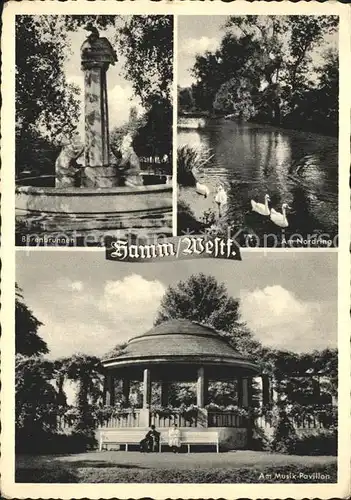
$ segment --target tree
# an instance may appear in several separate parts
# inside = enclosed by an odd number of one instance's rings
[[[309,74],[313,69],[313,62],[310,56],[315,46],[322,41],[325,35],[335,30],[338,24],[337,16],[231,16],[226,25],[228,29],[233,29],[237,37],[245,39],[248,37],[257,44],[254,56],[250,62],[251,68],[256,67],[261,79],[261,83],[270,91],[266,93],[274,121],[279,124],[283,95],[288,102],[293,94],[301,88],[305,88],[306,84],[309,80]]]
[[[64,26],[66,16],[39,16],[21,15],[16,17],[16,175],[26,170],[33,172],[34,165],[37,173],[52,173],[55,155],[57,154],[57,138],[65,133],[69,136],[76,126],[78,121],[78,112],[77,87],[68,83],[64,75],[63,69],[67,40],[67,31]]]
[[[140,156],[153,158],[153,162],[157,158],[161,161],[166,154],[168,160],[168,164],[172,165],[172,122],[173,118],[172,111],[172,107],[167,99],[156,94],[149,98],[149,106],[143,117],[145,124],[138,129],[133,143],[136,153]]]
[[[135,93],[140,97],[143,106],[147,108],[150,104],[149,99],[154,97],[155,94],[170,102],[173,78],[173,16],[145,15],[135,15],[130,17],[122,28],[119,35],[120,48],[126,59],[125,75],[132,82]]]
[[[60,403],[57,397],[57,392],[50,382],[53,377],[54,370],[51,362],[44,359],[42,355],[49,352],[47,344],[37,333],[39,328],[42,324],[25,304],[21,289],[16,285],[15,310],[15,335],[16,351],[15,374],[15,390],[16,394],[15,405],[16,439],[20,446],[31,448],[42,433],[55,430],[57,425],[57,416]]]
[[[173,16],[143,16],[137,15],[130,17],[120,31],[119,43],[120,49],[126,58],[125,75],[132,83],[135,93],[140,99],[145,111],[144,119],[145,123],[139,128],[133,143],[137,154],[144,157],[161,158],[166,155],[171,163],[172,143],[172,100],[171,96],[173,79]]]
[[[215,96],[213,107],[218,112],[229,114],[233,114],[236,118],[241,119],[248,120],[252,118],[257,114],[256,98],[257,91],[253,85],[248,81],[242,78],[235,77],[222,84]]]
[[[51,431],[56,430],[57,422],[57,413],[59,404],[57,397],[57,393],[50,381],[53,377],[53,364],[49,361],[44,359],[40,356],[32,356],[28,357],[20,354],[16,354],[15,377],[16,403],[16,429],[37,437],[42,431]]]
[[[178,107],[180,112],[183,111],[190,111],[194,109],[195,105],[195,101],[193,95],[193,91],[191,87],[188,87],[182,88],[178,86],[177,93],[178,91]]]
[[[300,354],[289,351],[275,350],[268,351],[264,357],[264,361],[266,368],[266,372],[270,374],[274,381],[275,390],[278,392],[279,399],[291,403],[305,405],[330,403],[332,398],[337,396],[338,363],[336,349],[324,349],[326,350]]]
[[[192,275],[187,281],[181,281],[174,287],[170,286],[163,297],[161,303],[155,323],[158,324],[164,321],[175,318],[179,318],[206,323],[219,330],[230,330],[234,324],[238,322],[239,315],[238,311],[239,305],[238,301],[228,296],[225,284],[219,284],[214,277],[200,273],[197,275]]]
[[[306,125],[304,126],[310,130],[328,134],[337,135],[338,131],[339,85],[339,70],[338,53],[334,50],[327,50],[324,55],[324,61],[322,65],[316,69],[317,81],[312,84],[306,89],[302,89],[296,93],[291,101],[291,111],[287,118],[287,123],[300,121]]]
[[[196,275],[191,275],[189,279],[185,281],[181,281],[175,286],[169,286],[162,299],[160,307],[156,317],[155,324],[175,318],[186,319],[209,325],[218,330],[221,334],[235,349],[252,356],[256,356],[260,350],[261,346],[259,342],[254,339],[252,334],[241,319],[239,311],[239,301],[229,296],[226,286],[222,283],[218,283],[214,277],[200,273]]]
[[[46,342],[37,334],[38,330],[42,323],[34,316],[32,312],[25,303],[23,298],[22,291],[16,283],[15,314],[15,331],[16,353],[26,356],[45,354],[49,352]]]
[[[66,378],[77,383],[78,387],[76,395],[76,405],[78,413],[78,417],[75,426],[75,431],[88,437],[93,437],[93,432],[95,425],[94,416],[92,412],[92,405],[99,401],[102,395],[102,386],[103,368],[100,359],[94,356],[90,356],[82,354],[76,354],[71,357],[61,360],[62,372],[65,372]]]
[[[197,56],[192,72],[196,80],[193,90],[196,106],[200,109],[232,114],[243,118],[295,127],[298,120],[300,128],[303,117],[301,113],[304,108],[309,108],[309,115],[307,126],[317,127],[318,120],[322,118],[319,108],[325,113],[329,102],[326,96],[324,105],[320,102],[320,94],[314,91],[314,78],[319,71],[316,67],[312,56],[315,48],[324,46],[327,35],[334,32],[338,25],[338,18],[334,16],[255,16],[230,16],[225,26],[226,31],[218,49],[214,52],[210,52]],[[337,93],[337,82],[331,65],[324,90],[328,89],[328,95],[332,94],[332,110],[337,109],[334,97]]]

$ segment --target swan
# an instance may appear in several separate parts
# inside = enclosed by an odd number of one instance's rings
[[[269,200],[270,202],[270,197],[267,193],[265,196],[265,203],[259,203],[253,200],[251,200],[251,202],[252,210],[262,215],[269,216],[270,214],[270,210],[268,204]]]
[[[203,195],[206,199],[208,195],[209,197],[210,191],[210,190],[207,185],[203,184],[199,183],[201,182],[196,182],[196,192],[201,195]]]
[[[278,226],[284,228],[288,227],[289,225],[286,215],[286,209],[292,208],[286,203],[282,203],[282,213],[277,212],[277,211],[272,208],[271,210],[270,217],[271,221]]]
[[[226,191],[225,190],[222,185],[219,185],[218,190],[217,188],[217,193],[215,197],[215,202],[217,203],[219,212],[219,215],[221,215],[221,210],[222,206],[226,205],[228,200]]]

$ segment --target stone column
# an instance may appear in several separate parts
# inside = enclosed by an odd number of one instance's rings
[[[85,187],[111,187],[117,185],[117,178],[115,169],[109,166],[109,136],[107,90],[106,75],[109,65],[114,63],[117,59],[114,51],[107,38],[100,38],[97,30],[93,27],[92,33],[83,44],[81,48],[81,66],[84,73],[85,95],[85,168],[82,182]]]
[[[151,376],[149,367],[144,369],[143,380],[143,408],[145,409],[150,407],[151,401]]]
[[[124,403],[126,407],[129,406],[130,388],[130,380],[125,378],[122,381],[122,391],[123,393]]]
[[[197,406],[200,408],[204,408],[207,402],[208,382],[205,375],[205,370],[203,366],[202,366],[198,368],[197,385]]]
[[[161,406],[168,406],[169,396],[169,383],[164,381],[161,381]]]

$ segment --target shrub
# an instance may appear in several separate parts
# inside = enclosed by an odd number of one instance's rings
[[[284,410],[281,410],[278,424],[274,434],[271,448],[272,450],[284,453],[302,455],[337,455],[337,432],[335,426],[328,429],[316,429],[312,431],[306,431],[296,432],[289,418]]]
[[[210,149],[200,148],[194,148],[187,145],[178,148],[177,159],[177,175],[178,183],[182,186],[196,186],[196,179],[193,173],[194,170],[199,171],[205,164],[209,162],[212,157]]]
[[[272,450],[283,453],[291,453],[291,449],[293,449],[295,441],[297,438],[296,432],[290,420],[285,411],[286,410],[280,409],[278,424],[274,433],[272,443]]]
[[[289,452],[290,454],[303,455],[330,455],[337,456],[337,433],[336,429],[329,430],[323,429],[319,429],[313,432],[303,432],[297,435],[291,444]]]
[[[271,447],[271,443],[265,432],[263,428],[260,427],[255,425],[252,430],[252,433],[250,441],[250,449],[256,451],[270,451]]]
[[[95,437],[78,433],[74,433],[69,435],[53,433],[44,431],[33,434],[27,431],[26,432],[19,430],[16,433],[16,453],[43,454],[75,453],[84,452],[97,447],[97,442]]]
[[[178,200],[177,209],[177,230],[179,235],[184,234],[188,231],[193,231],[191,232],[197,233],[203,231],[205,227],[203,223],[197,220],[194,213],[188,204],[182,200]]]

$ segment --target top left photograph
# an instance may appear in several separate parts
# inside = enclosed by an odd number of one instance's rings
[[[15,110],[16,246],[104,246],[110,237],[132,237],[172,236],[172,123],[173,119],[172,98],[173,76],[173,16],[167,15],[17,15],[15,23],[16,37]]]

